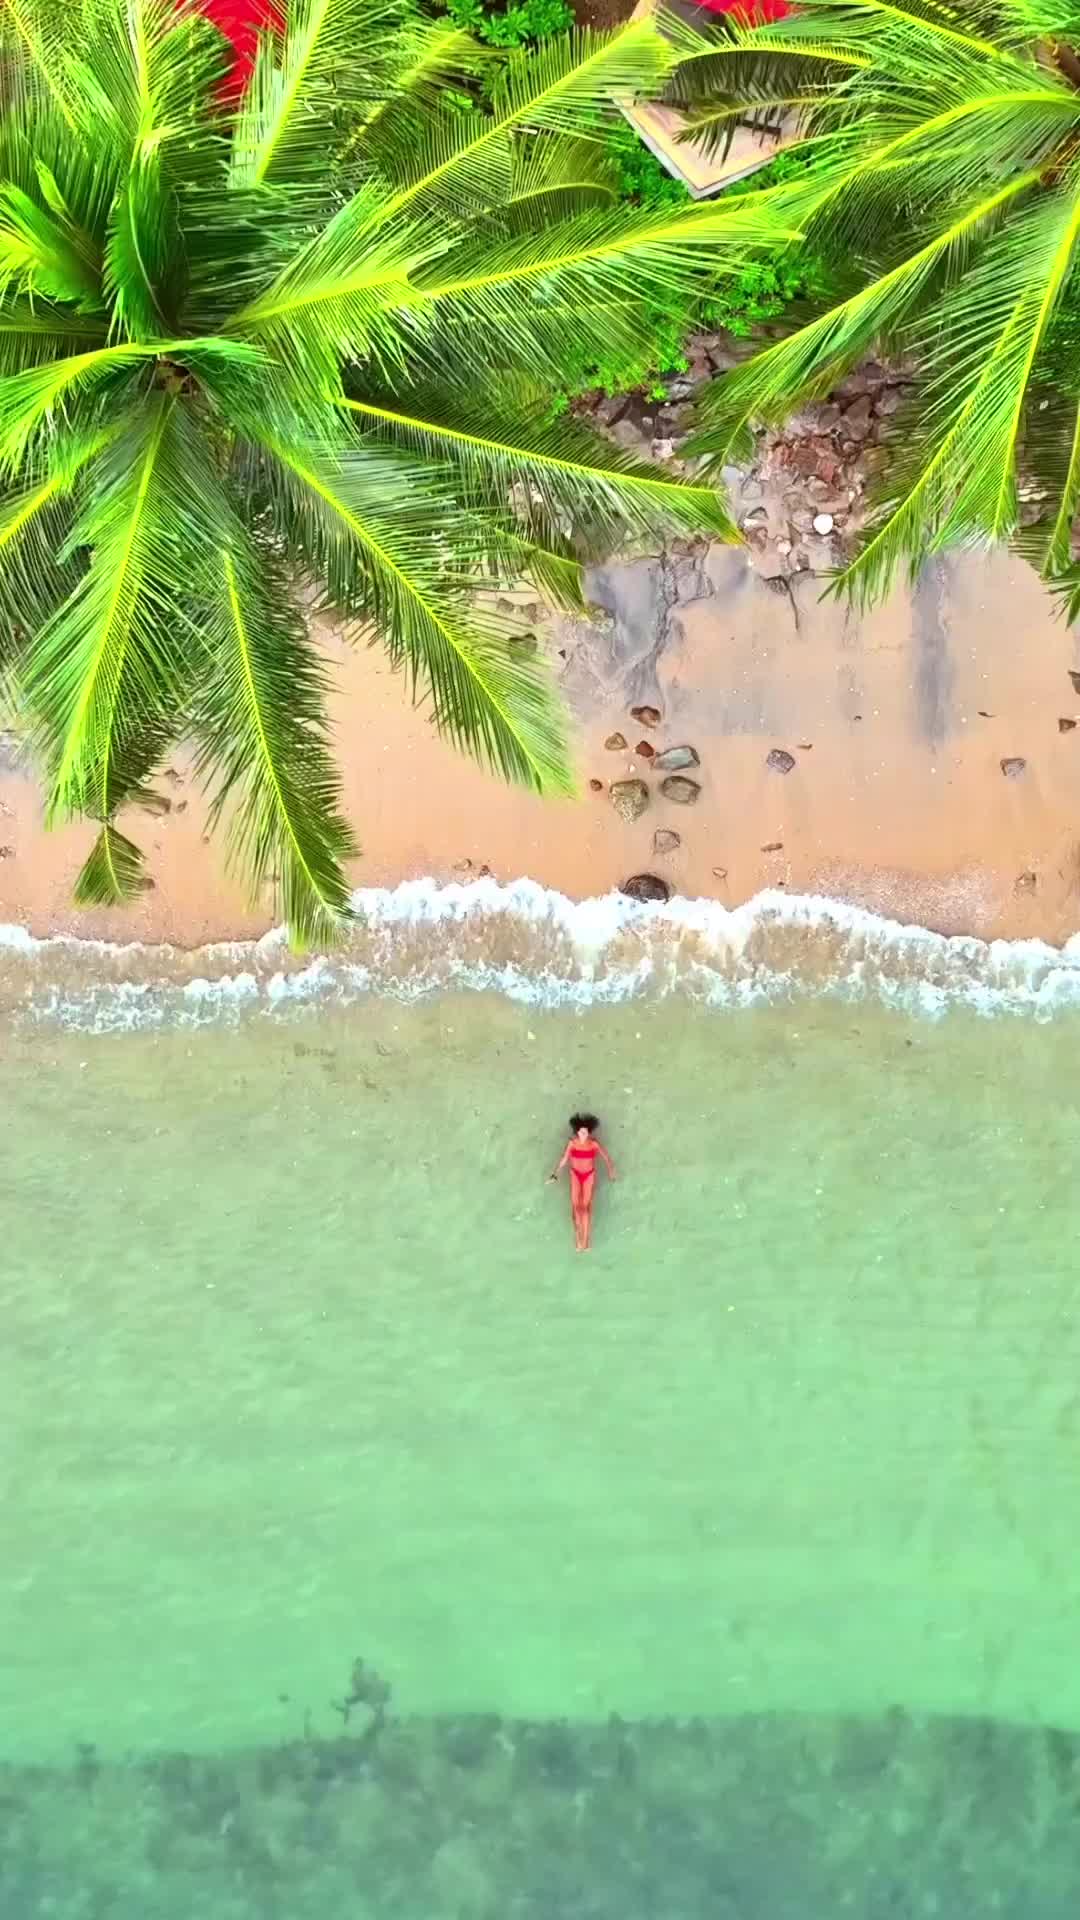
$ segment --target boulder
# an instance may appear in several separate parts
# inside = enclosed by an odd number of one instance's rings
[[[641,705],[631,708],[631,716],[639,725],[654,728],[660,725],[662,717],[660,710],[653,706],[647,705]]]
[[[651,874],[643,873],[629,877],[618,890],[627,897],[642,904],[665,903],[671,898],[671,889],[665,880]]]
[[[655,771],[665,774],[672,774],[700,766],[700,759],[696,750],[691,745],[677,745],[664,750],[655,757]]]
[[[604,790],[604,784],[599,778],[592,778],[589,782],[590,791],[594,793],[602,793]]]
[[[865,394],[853,402],[846,410],[843,417],[843,430],[852,440],[861,441],[868,437],[872,422],[872,402],[869,394]]]
[[[793,755],[785,749],[772,748],[766,756],[766,764],[768,768],[782,774],[788,774],[794,767],[796,763]]]
[[[1037,876],[1035,872],[1028,870],[1019,874],[1014,884],[1014,893],[1019,896],[1034,895],[1037,889]]]
[[[681,775],[674,775],[662,780],[661,792],[665,798],[677,804],[688,805],[696,803],[701,791],[700,783]]]
[[[613,783],[610,788],[610,800],[618,816],[629,824],[635,823],[649,806],[649,789],[642,779],[628,779]]]
[[[1001,759],[1000,766],[1003,776],[1010,779],[1018,778],[1025,772],[1027,763],[1025,757],[1015,756],[1010,756]]]
[[[814,531],[823,536],[831,533],[834,526],[834,518],[831,513],[822,511],[813,516],[812,526]]]
[[[619,752],[625,751],[627,747],[627,740],[621,732],[617,731],[609,735],[605,741],[605,750]]]
[[[653,850],[655,854],[660,855],[671,853],[677,850],[681,844],[681,837],[678,832],[668,829],[658,829],[654,832],[653,841]]]
[[[1058,731],[1063,734],[1070,732],[1076,729],[1078,723],[1076,719],[1071,717],[1058,717]]]
[[[1080,671],[1072,670],[1068,670],[1070,679],[1075,693],[1080,694]]]
[[[656,749],[647,740],[641,739],[634,749],[635,756],[652,762],[656,757]]]

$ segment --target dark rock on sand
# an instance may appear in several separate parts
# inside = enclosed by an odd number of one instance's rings
[[[662,782],[661,791],[664,797],[678,804],[689,805],[696,803],[702,790],[699,783],[689,778],[679,775],[674,775],[667,778]]]
[[[700,766],[700,759],[696,750],[690,745],[677,745],[669,748],[657,755],[655,763],[656,771],[664,773],[674,773]]]
[[[600,779],[592,778],[589,782],[590,790],[594,793],[602,793],[604,790],[604,783]]]
[[[1001,771],[1005,778],[1014,779],[1020,777],[1025,772],[1027,763],[1025,758],[1019,756],[1003,757],[1000,762]]]
[[[1075,718],[1058,716],[1058,731],[1063,734],[1075,730],[1078,724]]]
[[[639,741],[634,749],[635,756],[641,758],[651,761],[656,758],[656,749],[646,740]]]
[[[673,852],[681,845],[681,836],[674,830],[661,828],[656,830],[653,837],[653,850],[655,854],[661,855]]]
[[[660,725],[662,716],[659,710],[653,706],[647,705],[642,705],[631,708],[631,716],[639,725],[654,728]]]
[[[1014,893],[1019,896],[1034,895],[1037,889],[1037,874],[1033,871],[1024,871],[1019,875],[1014,883]]]
[[[640,903],[665,903],[671,898],[671,889],[663,879],[651,874],[643,873],[631,877],[619,887],[622,894]]]
[[[786,775],[795,767],[795,760],[793,755],[785,749],[772,748],[766,756],[766,765],[772,770]]]
[[[760,849],[762,853],[775,853],[783,850],[783,842],[771,842],[769,843],[764,843]]]
[[[629,779],[613,783],[610,789],[611,802],[618,815],[630,825],[642,816],[649,803],[649,790],[644,781],[639,779]]]
[[[605,739],[605,749],[609,751],[624,751],[627,747],[627,740],[621,732],[615,731]]]
[[[1069,670],[1069,677],[1075,692],[1080,694],[1080,671],[1074,670]]]
[[[714,866],[711,871],[713,876],[717,879],[723,881],[728,877],[728,869],[720,866]]]

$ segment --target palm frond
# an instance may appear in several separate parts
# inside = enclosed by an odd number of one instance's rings
[[[369,449],[328,453],[279,443],[270,447],[285,494],[286,517],[300,532],[310,562],[327,581],[331,595],[370,637],[378,637],[413,685],[426,688],[436,725],[453,743],[486,762],[503,776],[541,792],[568,793],[574,789],[561,714],[542,664],[511,652],[503,623],[470,610],[468,602],[468,525],[443,474],[421,463]]]
[[[212,821],[228,818],[231,852],[255,892],[271,879],[277,888],[291,937],[301,949],[333,942],[348,912],[349,892],[342,864],[358,850],[340,810],[339,786],[329,748],[326,720],[327,674],[281,581],[267,574],[265,563],[237,531],[236,543],[216,554],[216,594],[209,617],[210,661],[194,716],[200,744],[198,768],[212,791]]]
[[[401,0],[299,0],[291,9],[284,37],[267,32],[261,38],[254,69],[235,124],[233,170],[237,182],[261,186],[284,178],[292,188],[306,175],[325,178],[328,139],[336,117],[348,123],[365,108],[381,104],[395,68],[398,34],[405,10]]]
[[[1016,452],[1031,369],[1070,268],[1080,229],[1080,195],[1059,194],[1046,197],[992,245],[984,274],[961,283],[949,300],[948,326],[936,331],[933,375],[926,392],[921,430],[912,435],[889,477],[874,525],[854,560],[835,585],[862,605],[886,590],[902,562],[912,570],[926,552],[967,541],[1000,539],[1016,523]]]
[[[106,431],[87,436],[74,435],[50,449],[48,461],[37,471],[26,471],[0,501],[0,621],[6,631],[40,627],[73,588],[78,569],[59,560],[71,527],[71,496],[86,466],[101,452],[109,437]]]
[[[1040,486],[1047,504],[1036,523],[1018,528],[1012,544],[1044,578],[1055,579],[1065,574],[1071,564],[1073,528],[1080,510],[1080,400],[1073,394],[1064,394],[1034,386],[1026,404],[1023,450],[1023,467]]]
[[[105,823],[76,879],[72,897],[77,906],[94,907],[122,905],[137,897],[150,883],[145,873],[144,857],[140,849],[114,826]]]
[[[75,24],[72,14],[46,0],[6,0],[0,12],[0,54],[5,66],[5,87],[10,89],[20,106],[43,98],[59,116],[70,133],[75,131],[76,121],[70,102],[70,78],[71,28]]]
[[[20,186],[11,183],[0,187],[0,298],[10,289],[31,299],[36,295],[50,302],[69,303],[77,313],[93,313],[104,309],[100,283],[100,266],[71,223],[36,203]]]
[[[657,91],[679,55],[651,18],[632,21],[610,33],[580,32],[546,42],[540,50],[507,55],[489,113],[432,115],[407,143],[385,139],[384,115],[360,144],[359,153],[372,165],[379,167],[395,190],[384,204],[379,218],[390,222],[440,207],[472,214],[506,189],[512,174],[512,135],[524,130],[596,135],[596,112],[617,97]]]
[[[353,399],[344,403],[357,419],[434,459],[450,460],[458,470],[465,500],[504,513],[511,502],[527,536],[544,544],[562,529],[571,527],[582,553],[596,558],[623,539],[662,539],[676,532],[708,531],[721,538],[736,539],[736,532],[714,489],[670,481],[655,469],[614,448],[567,415],[543,423],[542,395],[532,392],[516,402],[489,391],[483,394],[482,415],[490,431],[477,433],[475,395],[467,408],[453,392],[425,392],[400,407]]]
[[[821,397],[881,338],[896,334],[931,280],[945,265],[961,263],[974,236],[991,225],[1013,201],[1021,201],[1038,185],[1039,174],[1020,175],[966,209],[924,245],[777,344],[758,353],[711,388],[701,403],[701,425],[687,444],[688,457],[707,456],[710,471],[719,471],[752,421],[777,422],[803,402]]]

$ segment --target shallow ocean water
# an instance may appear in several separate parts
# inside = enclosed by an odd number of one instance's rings
[[[403,1006],[382,998],[207,1030],[85,1034],[24,1026],[5,1035],[0,1486],[0,1917],[362,1915],[375,1920],[585,1920],[785,1920],[789,1914],[1074,1916],[1080,1896],[1080,1386],[1073,1183],[1079,1100],[1076,1020],[915,1019],[874,1006],[819,1002],[713,1013],[677,1000],[553,1012],[472,993]],[[599,1196],[593,1253],[574,1256],[564,1191],[545,1186],[571,1106],[598,1110],[621,1180]],[[358,1657],[392,1690],[386,1709],[344,1704]]]

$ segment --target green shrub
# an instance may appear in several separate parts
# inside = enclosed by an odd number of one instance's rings
[[[567,31],[574,26],[575,16],[567,0],[517,0],[507,7],[489,8],[480,0],[443,0],[445,9],[454,25],[495,46],[508,47],[534,44]]]

